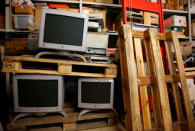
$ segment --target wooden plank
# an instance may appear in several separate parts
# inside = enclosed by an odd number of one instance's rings
[[[122,127],[120,126],[122,125],[114,125],[116,126],[112,126],[100,128],[91,129],[83,130],[81,131],[125,131],[127,130]]]
[[[66,73],[60,73],[56,71],[52,70],[42,70],[26,69],[23,69],[19,70],[15,70],[17,71],[13,70],[2,70],[2,72],[18,73],[25,73],[26,75],[26,73],[30,74],[28,73],[33,74],[46,74],[61,75],[72,76],[76,76],[91,77],[99,77],[112,78],[116,78],[117,76],[117,74],[114,75],[114,76],[97,73],[90,73],[76,72],[72,72],[68,74]]]
[[[185,76],[185,71],[184,69],[182,57],[179,43],[179,40],[178,40],[176,32],[172,31],[170,32],[168,32],[170,33],[166,35],[171,35],[171,37],[172,39],[175,52],[175,55],[176,57],[178,70],[181,82],[182,92],[184,103],[185,108],[186,112],[186,115],[188,123],[188,130],[191,131],[193,130],[193,127],[192,126],[194,122],[193,112],[192,111],[192,107],[190,102],[189,91],[189,87],[188,89],[187,84]]]
[[[124,120],[125,118],[125,123],[126,129],[132,129],[132,123],[131,114],[131,110],[129,98],[130,96],[128,87],[129,83],[127,82],[129,82],[127,78],[125,77],[121,77],[122,79],[122,86],[123,96],[124,108],[125,116]],[[120,57],[121,72],[121,76],[125,76],[129,75],[127,73],[127,62],[124,58],[124,57],[126,54],[125,50],[124,49],[124,45],[120,45],[123,44],[125,43],[125,42],[123,30],[123,27],[121,26],[119,34],[119,40],[120,44],[119,43]]]
[[[132,30],[132,34],[134,38],[147,38],[150,36],[148,34],[143,31]],[[160,40],[165,40],[165,35],[162,33],[157,33],[157,39]]]
[[[7,126],[11,128],[14,127],[23,127],[37,125],[51,124],[62,123],[74,123],[78,121],[78,113],[76,112],[72,113],[67,113],[67,118],[64,117],[59,115],[53,116],[49,116],[33,117],[29,117],[17,120],[15,123],[11,123]],[[104,118],[114,118],[115,116],[116,115],[112,112],[107,112],[109,113],[90,113],[83,115],[79,121],[88,120]]]
[[[141,104],[143,117],[144,129],[147,130],[151,129],[152,128],[151,124],[150,113],[149,106],[148,95],[147,90],[147,86],[141,86],[140,89]],[[138,76],[143,76],[147,75],[145,73],[145,69],[144,64],[142,51],[141,40],[140,38],[134,38],[134,43],[136,59],[138,74]]]
[[[183,111],[182,108],[180,95],[179,88],[177,84],[178,83],[171,83],[173,92],[174,100],[175,101],[175,105],[177,116],[178,121],[180,122],[184,119],[183,115]],[[173,63],[173,57],[171,53],[171,49],[170,45],[168,45],[167,41],[164,41],[165,49],[168,62],[169,71],[171,75],[177,74],[176,73]]]
[[[186,72],[185,74],[186,78],[191,79],[195,78],[195,71],[191,72]]]
[[[185,71],[195,71],[195,67],[187,67],[189,68],[185,68]]]
[[[31,57],[23,56],[6,56],[5,58],[4,56],[4,61],[29,61],[36,62],[51,63],[63,64],[74,65],[81,65],[92,66],[107,67],[118,67],[114,64],[101,64],[91,63],[85,62],[87,63],[83,62],[80,62],[67,60],[63,60],[47,59],[41,59],[43,58],[39,59]]]
[[[124,52],[123,53],[119,55],[123,55],[121,58],[123,59],[121,64],[123,65],[122,67],[127,66],[123,69],[120,69],[123,70],[122,77],[123,86],[125,84],[129,85],[128,86],[129,96],[127,97],[129,102],[130,106],[130,110],[126,111],[129,112],[131,112],[127,115],[131,114],[131,116],[126,116],[131,118],[131,120],[127,121],[132,123],[127,123],[126,121],[127,130],[138,131],[142,131],[141,121],[140,114],[139,104],[138,89],[137,79],[136,70],[135,60],[134,53],[133,45],[132,34],[130,25],[123,25],[122,31],[119,32],[120,40],[120,45],[119,43],[120,51],[120,52]],[[126,79],[128,80],[124,81],[124,79]],[[124,70],[124,69],[126,69],[128,70]],[[125,81],[127,83],[124,83]],[[128,126],[129,125],[131,126]]]
[[[155,77],[156,76],[138,76],[138,84],[139,86],[150,85],[155,85],[156,84]],[[168,83],[176,83],[180,82],[179,75],[166,75],[164,76],[165,78],[165,82]]]
[[[167,89],[166,90],[166,85],[164,75],[164,70],[163,63],[161,57],[159,41],[157,41],[155,33],[156,33],[154,29],[151,29],[147,30],[150,36],[151,46],[151,50],[153,54],[155,69],[156,67],[156,77],[157,85],[159,92],[159,96],[161,105],[162,113],[163,125],[163,129],[166,131],[172,131],[172,121],[170,109]]]
[[[162,121],[161,114],[161,110],[159,102],[159,96],[158,89],[156,85],[156,84],[154,85],[150,85],[152,99],[153,111],[154,113],[155,127],[162,127],[163,122]],[[146,55],[147,62],[149,75],[151,76],[155,76],[156,75],[155,71],[156,73],[154,66],[153,68],[154,64],[153,55],[151,51],[151,47],[150,40],[148,39],[144,39],[144,44]],[[154,82],[157,82],[155,81],[157,80],[153,79]]]

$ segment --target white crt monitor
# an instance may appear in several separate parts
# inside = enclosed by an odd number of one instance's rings
[[[111,109],[113,108],[114,94],[114,81],[113,79],[105,78],[80,78],[78,81],[78,107],[82,108],[93,109]]]
[[[42,13],[39,38],[39,46],[40,48],[57,49],[70,51],[74,51],[85,52],[86,48],[86,44],[88,25],[88,18],[86,15],[79,13],[71,12],[62,10],[52,9],[44,9],[43,8]]]
[[[63,111],[64,97],[64,81],[62,76],[50,75],[23,74],[13,75],[13,82],[14,108],[15,112],[30,112],[28,113],[37,112],[43,112],[41,113],[48,112],[59,112]]]

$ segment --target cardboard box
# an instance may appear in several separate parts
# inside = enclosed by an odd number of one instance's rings
[[[195,20],[192,20],[191,25],[191,31],[193,38],[195,35]]]
[[[195,48],[195,41],[190,42],[192,43],[192,47]]]
[[[182,27],[187,27],[187,25],[186,16],[180,16],[174,15],[165,20],[170,20],[171,22],[171,24],[166,26],[171,27],[175,26]]]
[[[95,2],[99,3],[112,4],[113,4],[113,0],[95,0]]]
[[[18,6],[14,7],[14,10],[15,14],[29,14],[34,15],[34,10],[29,6]]]
[[[192,43],[190,42],[180,42],[180,46],[181,52],[183,56],[188,56],[192,54]]]
[[[5,27],[5,17],[2,15],[0,15],[0,29],[4,29]]]
[[[36,6],[35,15],[35,25],[38,27],[40,27],[41,16],[41,12],[43,8],[47,8],[47,6],[36,5],[38,6]]]

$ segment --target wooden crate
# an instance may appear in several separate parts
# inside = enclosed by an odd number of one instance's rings
[[[5,53],[26,53],[27,51],[27,38],[13,38],[11,39],[7,39],[5,43]]]
[[[36,59],[38,58],[20,56],[17,56],[13,57],[6,57],[4,58],[3,67],[3,72],[20,73],[27,73],[46,74],[62,75],[75,76],[94,77],[101,77],[112,78],[116,78],[117,76],[117,66],[113,64],[103,64],[87,63],[74,61],[49,59]]]
[[[103,112],[99,112],[93,113],[95,112],[84,114],[78,121],[78,113],[74,111],[75,112],[67,112],[67,118],[62,117],[64,116],[58,115],[54,115],[38,116],[34,116],[22,118],[13,123],[8,124],[8,131],[25,131],[29,129],[30,128],[36,127],[40,127],[43,125],[50,125],[59,124],[63,127],[63,131],[67,131],[68,130],[70,131],[91,129],[103,127],[106,127],[114,125],[117,123],[116,115],[111,111]],[[64,110],[66,111],[65,107]]]
[[[184,10],[184,0],[167,0],[166,9],[175,10]]]
[[[124,25],[119,32],[119,36],[120,44],[119,43],[122,79],[123,93],[124,105],[126,114],[125,117],[125,123],[127,130],[136,131],[145,131],[149,130],[154,131],[158,130],[167,131],[185,131],[183,130],[194,131],[195,129],[195,125],[193,113],[189,95],[189,90],[187,86],[184,67],[178,38],[177,37],[176,32],[172,31],[164,34],[162,33],[157,33],[155,29],[149,29],[145,31],[133,31],[129,25]],[[176,110],[175,113],[177,117],[175,121],[172,120],[172,116],[170,109],[170,105],[169,101],[168,92],[167,88],[171,88],[174,101],[173,107],[174,105]],[[160,47],[160,40],[164,44],[168,66],[169,71],[167,71],[165,75],[163,64]],[[170,47],[172,43],[174,48],[174,52],[177,64],[178,73],[177,73],[173,62],[173,58]],[[149,107],[148,92],[148,88],[150,89],[151,93],[153,109],[152,112],[152,116]],[[184,108],[182,108],[182,104],[181,97],[182,97]],[[145,60],[143,54],[145,54],[146,58]],[[178,83],[182,86],[179,88]],[[181,90],[182,96],[181,95],[179,89]],[[146,68],[144,63],[148,66]],[[139,101],[139,95],[140,97],[140,104]]]

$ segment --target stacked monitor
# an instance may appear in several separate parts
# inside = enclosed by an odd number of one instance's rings
[[[62,76],[48,75],[34,75],[17,75],[13,76],[14,102],[14,106],[15,112],[63,112],[64,94],[64,88],[63,81],[64,81]],[[42,17],[40,29],[39,42],[39,47],[44,48],[65,50],[69,51],[73,51],[86,52],[86,45],[88,21],[88,17],[79,13],[75,13],[62,10],[50,9],[43,9],[42,13]],[[113,108],[113,96],[114,88],[113,79],[95,78],[85,78],[79,79],[78,94],[78,106],[82,108],[89,108],[108,109]]]

